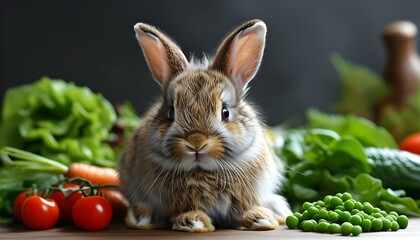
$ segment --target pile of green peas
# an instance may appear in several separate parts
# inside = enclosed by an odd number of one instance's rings
[[[363,232],[387,231],[389,230],[396,231],[400,229],[405,229],[408,225],[408,218],[404,215],[400,215],[393,211],[388,213],[376,207],[374,207],[368,202],[361,203],[353,199],[351,193],[338,193],[334,196],[328,195],[322,200],[311,203],[306,201],[303,205],[303,213],[296,212],[286,218],[286,224],[289,229],[300,229],[306,232],[313,232],[350,235],[356,236]]]

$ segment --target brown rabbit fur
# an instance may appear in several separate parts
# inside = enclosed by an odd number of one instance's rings
[[[285,199],[276,193],[282,181],[283,166],[275,154],[269,137],[256,109],[244,99],[249,81],[255,76],[261,61],[265,44],[266,26],[261,20],[251,20],[238,28],[229,35],[221,45],[212,62],[204,60],[200,63],[189,63],[179,47],[165,35],[152,26],[142,23],[136,24],[135,30],[142,49],[155,80],[159,83],[162,89],[162,101],[157,102],[144,116],[140,125],[134,133],[120,160],[121,190],[130,202],[130,206],[126,219],[127,224],[132,228],[146,229],[166,227],[172,225],[172,229],[193,232],[206,232],[215,230],[213,226],[257,230],[276,229],[280,220],[291,212]]]

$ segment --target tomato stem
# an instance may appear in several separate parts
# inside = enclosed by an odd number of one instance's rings
[[[76,177],[74,178],[66,178],[59,181],[58,186],[50,186],[45,189],[43,193],[44,193],[43,196],[48,197],[55,191],[59,191],[65,195],[66,197],[64,201],[65,201],[69,198],[74,194],[78,192],[81,192],[84,197],[93,196],[97,196],[101,194],[101,189],[106,188],[118,188],[119,186],[111,184],[100,184],[96,185],[92,184],[92,182],[88,180],[83,178]],[[65,186],[63,185],[67,183],[75,183],[79,186],[77,187],[63,187]]]

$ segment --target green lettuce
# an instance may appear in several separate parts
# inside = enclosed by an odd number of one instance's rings
[[[365,147],[381,147],[398,148],[398,145],[392,135],[384,128],[365,118],[360,117],[353,114],[342,115],[334,114],[326,114],[314,109],[309,109],[306,113],[309,128],[321,128],[333,130],[340,135],[350,135],[356,139]]]
[[[115,152],[107,143],[109,132],[116,120],[116,114],[112,105],[100,94],[93,93],[89,88],[76,86],[77,85],[60,80],[44,77],[37,82],[8,89],[4,98],[0,122],[0,146],[10,146],[29,151],[58,161],[67,165],[73,162],[82,162],[102,166],[116,166]]]

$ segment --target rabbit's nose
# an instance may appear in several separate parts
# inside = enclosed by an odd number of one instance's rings
[[[190,134],[187,138],[187,147],[193,151],[195,151],[197,152],[204,148],[207,144],[207,138],[204,134],[200,133],[192,133],[194,134]]]

